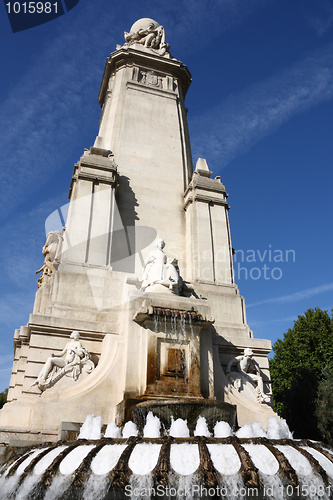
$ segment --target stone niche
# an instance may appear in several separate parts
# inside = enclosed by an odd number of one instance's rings
[[[134,321],[147,331],[147,387],[144,395],[148,397],[158,397],[162,394],[168,397],[202,397],[200,379],[200,354],[201,332],[211,326],[214,320],[210,316],[208,307],[195,301],[179,298],[173,305],[172,294],[163,296],[155,295],[151,298],[144,299],[141,305],[134,314]]]

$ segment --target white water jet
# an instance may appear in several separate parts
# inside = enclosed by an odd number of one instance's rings
[[[88,439],[97,440],[101,438],[101,434],[102,420],[101,416],[96,417],[92,414],[86,417],[85,421],[81,427],[78,439]]]
[[[198,420],[197,421],[196,427],[194,431],[194,436],[203,436],[210,437],[211,435],[210,431],[209,431],[206,419],[203,417],[199,416]]]
[[[272,417],[268,419],[267,426],[267,438],[270,439],[292,439],[293,437],[291,432],[288,426],[286,421],[281,418],[279,421],[276,417]]]
[[[214,437],[219,438],[223,438],[228,437],[233,435],[233,432],[230,425],[227,422],[223,421],[219,421],[215,424],[214,429]]]
[[[147,414],[146,423],[143,430],[143,437],[148,438],[159,438],[160,436],[160,430],[161,424],[160,420],[156,415],[155,417],[151,411]]]
[[[121,438],[121,429],[114,423],[116,422],[110,422],[107,426],[104,436],[104,437],[109,438]]]
[[[190,435],[189,430],[187,424],[187,420],[186,420],[179,418],[175,420],[171,417],[172,422],[169,431],[169,435],[173,437],[190,437]]]
[[[102,433],[101,435],[102,421],[102,417],[100,416],[93,418],[93,425],[91,430],[90,439],[95,440],[101,439]]]
[[[134,436],[134,437],[138,436],[138,429],[136,425],[133,421],[130,421],[126,422],[122,431],[122,437],[124,438],[128,438]]]
[[[241,438],[251,438],[262,437],[266,437],[266,433],[263,428],[261,424],[258,422],[254,422],[251,424],[247,424],[242,427],[235,433],[236,437]]]

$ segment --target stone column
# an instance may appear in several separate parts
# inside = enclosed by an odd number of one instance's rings
[[[190,280],[211,284],[229,285],[234,284],[231,241],[228,214],[227,194],[224,186],[221,182],[219,177],[212,179],[210,177],[212,173],[208,168],[206,160],[199,158],[191,181],[185,193],[185,201],[187,236],[187,255],[189,256],[188,269]]]
[[[70,203],[62,255],[62,263],[81,265],[90,265],[102,267],[110,266],[111,258],[112,237],[116,215],[115,202],[115,191],[117,187],[118,174],[113,155],[110,151],[92,147],[89,151],[85,151],[79,162],[75,165],[70,190]]]
[[[169,253],[178,256],[180,267],[184,270],[186,266],[185,235],[185,217],[182,201],[184,192],[192,175],[192,164],[184,98],[191,81],[191,76],[187,68],[180,61],[156,54],[141,45],[135,45],[121,47],[110,55],[107,61],[99,95],[99,100],[102,110],[99,132],[94,145],[113,152],[118,166],[119,178],[119,188],[116,199],[121,218],[125,227],[135,227],[135,231],[129,235],[129,243],[132,249],[138,249],[147,228],[153,228],[155,232],[149,243],[153,243],[156,235],[168,242]],[[142,269],[142,259],[137,255],[135,263],[130,271],[140,276]]]

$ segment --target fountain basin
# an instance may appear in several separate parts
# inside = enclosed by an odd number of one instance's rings
[[[191,434],[193,434],[199,416],[200,417],[205,417],[209,431],[213,434],[215,424],[219,421],[227,422],[234,429],[236,422],[236,407],[228,403],[209,400],[201,398],[175,398],[173,399],[161,399],[147,400],[136,405],[132,412],[132,419],[141,431],[144,427],[148,413],[151,412],[161,420],[162,428],[166,429],[170,428],[172,421],[180,418],[187,421],[187,425]]]
[[[32,498],[36,500],[47,498],[66,500],[92,498],[99,500],[126,498],[140,498],[137,492],[141,490],[141,496],[154,499],[156,492],[165,493],[164,498],[184,498],[183,484],[201,498],[218,497],[231,499],[256,497],[261,499],[284,498],[316,498],[329,499],[333,486],[333,449],[321,443],[305,440],[254,438],[238,438],[233,436],[228,438],[193,437],[189,438],[148,438],[132,437],[128,439],[105,438],[98,440],[80,439],[65,446],[61,443],[29,450],[22,456],[7,463],[0,473],[0,498]],[[310,490],[311,494],[298,494]]]

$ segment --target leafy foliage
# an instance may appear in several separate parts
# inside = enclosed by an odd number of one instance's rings
[[[5,389],[4,391],[0,393],[0,410],[6,402],[7,400],[8,389]]]
[[[316,415],[318,422],[318,427],[324,441],[328,442],[329,444],[333,446],[333,371],[328,368],[330,367],[325,367],[323,375],[324,377],[319,384],[318,391],[318,395],[316,409]]]
[[[318,387],[323,377],[325,365],[333,370],[333,320],[326,311],[317,308],[307,310],[303,316],[298,316],[298,320],[294,322],[294,327],[284,334],[283,340],[278,339],[273,347],[274,356],[270,362],[270,369],[272,381],[272,387],[275,404],[275,409],[282,417],[286,418],[291,428],[294,432],[294,436],[300,438],[320,439],[320,427],[317,421],[316,403]]]

